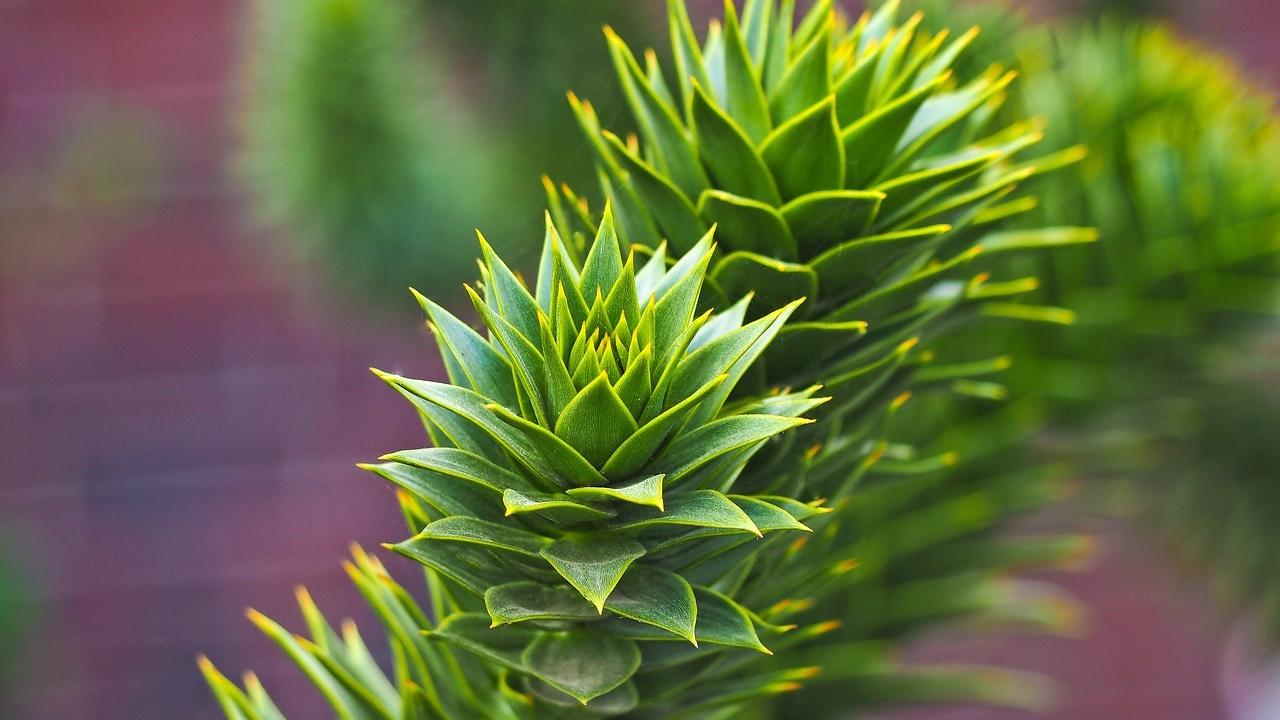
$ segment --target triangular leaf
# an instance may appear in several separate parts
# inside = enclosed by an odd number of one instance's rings
[[[549,539],[523,529],[513,522],[502,523],[492,522],[464,516],[449,516],[431,523],[413,540],[430,540],[466,543],[532,557],[539,557],[541,552],[549,543]]]
[[[641,544],[631,539],[608,533],[572,533],[564,536],[542,549],[541,555],[599,611],[603,612],[604,603],[631,563],[644,555],[645,551]]]
[[[566,631],[539,633],[521,656],[527,670],[553,687],[577,699],[585,706],[591,700],[607,693],[627,681],[639,667],[641,660],[640,651],[633,641],[588,631]]]
[[[580,594],[565,586],[551,586],[529,581],[519,581],[490,588],[485,594],[485,603],[494,627],[532,620],[590,620],[599,616],[595,610]]]
[[[883,282],[887,270],[905,259],[930,247],[938,237],[950,231],[949,225],[936,225],[917,229],[859,238],[835,246],[814,259],[812,266],[824,291],[824,300],[839,302],[848,297],[861,294]]]
[[[762,143],[760,153],[776,182],[784,201],[812,192],[843,186],[845,171],[845,147],[841,141],[835,114],[834,97],[829,96],[775,129]]]
[[[602,466],[624,441],[633,435],[637,428],[637,424],[605,374],[601,374],[584,388],[565,407],[556,425],[555,434],[580,453],[583,458],[596,467]]]
[[[715,224],[717,241],[730,251],[747,251],[793,261],[798,255],[796,242],[784,219],[774,207],[758,201],[719,190],[707,190],[699,199],[698,212],[707,222]]]
[[[725,0],[725,20],[723,30],[724,56],[724,73],[727,109],[730,116],[736,119],[751,139],[758,143],[768,134],[772,127],[768,107],[756,68],[752,64],[750,55],[739,27],[736,10],[731,0]]]
[[[574,448],[550,431],[540,425],[531,422],[498,405],[490,405],[485,408],[500,419],[523,433],[535,450],[531,448],[529,452],[536,453],[553,471],[553,475],[558,483],[574,486],[606,484],[604,476]]]
[[[451,372],[450,379],[455,384],[470,388],[485,396],[499,402],[515,404],[516,398],[511,368],[506,358],[470,327],[443,308],[411,288],[412,293],[428,316],[436,333],[438,343],[458,360],[457,366],[464,375],[456,378]]]
[[[727,255],[716,264],[711,277],[726,295],[734,297],[750,292],[756,292],[755,310],[777,310],[799,299],[815,298],[818,290],[817,277],[808,265],[801,263],[784,262],[773,257],[747,252],[735,252]]]
[[[687,581],[673,573],[642,565],[635,565],[627,573],[606,602],[606,609],[623,617],[656,627],[688,640],[696,645],[695,630],[697,611],[693,590]]]
[[[686,252],[707,229],[699,219],[688,197],[651,166],[630,152],[620,139],[605,130],[605,138],[628,173],[632,184],[673,249],[678,252]]]
[[[500,497],[499,492],[491,488],[462,480],[455,477],[418,468],[396,462],[374,465],[360,465],[362,469],[369,470],[420,498],[441,514],[470,516],[484,519],[497,520],[502,516],[500,505],[495,501]]]
[[[528,513],[536,513],[561,523],[577,523],[610,518],[617,513],[596,506],[574,501],[568,495],[509,490],[503,493],[503,503],[506,516]]]
[[[730,452],[744,448],[798,426],[808,424],[811,420],[764,415],[739,415],[719,419],[675,439],[654,466],[666,472],[668,486],[685,478],[697,469]]]
[[[770,108],[775,124],[780,125],[831,94],[829,62],[830,53],[829,42],[830,19],[825,28],[801,53],[790,65],[778,88],[771,93]]]
[[[533,339],[538,337],[537,318],[538,305],[536,301],[515,275],[482,236],[478,235],[485,266],[488,270],[488,285],[485,292],[490,293],[496,301],[502,317],[518,330],[526,338]]]
[[[567,491],[568,495],[594,501],[616,500],[643,506],[652,506],[660,510],[664,507],[662,487],[663,475],[655,475],[632,482],[616,486],[608,486],[573,488]]]
[[[754,145],[740,127],[716,105],[699,84],[694,84],[690,114],[700,155],[719,189],[774,206],[780,205],[781,201],[777,186]]]
[[[688,397],[675,404],[640,428],[618,447],[605,464],[603,470],[606,476],[619,479],[629,477],[644,468],[671,433],[680,427],[701,401],[722,384],[726,378],[722,376],[711,380]]]
[[[666,104],[652,86],[627,46],[611,29],[606,27],[605,32],[610,54],[621,85],[646,144],[654,148],[660,161],[659,168],[672,178],[675,186],[687,196],[695,196],[707,186],[707,179],[696,159],[695,152],[676,115],[675,109]]]
[[[720,492],[705,489],[673,495],[669,498],[664,511],[646,509],[630,512],[606,524],[608,528],[619,530],[637,530],[658,526],[681,526],[710,528],[732,532],[743,532],[761,536],[760,532],[745,512]]]
[[[835,244],[862,234],[875,217],[885,194],[875,191],[836,190],[815,192],[796,198],[782,208],[781,213],[788,224],[796,240],[801,258],[807,259],[815,256]]]
[[[843,130],[841,139],[846,149],[847,170],[845,180],[848,187],[863,187],[878,176],[892,158],[896,145],[905,132],[912,118],[925,100],[950,78],[950,73],[944,73],[932,82],[915,90],[864,116],[852,125]]]

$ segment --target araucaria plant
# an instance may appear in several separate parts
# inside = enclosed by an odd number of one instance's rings
[[[368,468],[394,484],[413,537],[388,547],[425,567],[430,605],[425,609],[368,554],[357,550],[349,573],[384,625],[391,648],[391,672],[379,668],[352,625],[337,633],[304,592],[299,598],[311,637],[300,639],[259,614],[251,617],[310,677],[341,718],[732,718],[754,700],[791,690],[816,674],[888,673],[893,636],[943,619],[993,610],[985,583],[1011,567],[1058,558],[1063,547],[1041,544],[1033,554],[1000,552],[987,533],[1002,516],[1053,494],[1026,477],[982,487],[948,488],[949,455],[927,456],[888,438],[894,416],[915,390],[953,389],[1001,364],[981,361],[939,367],[931,362],[944,329],[980,317],[1037,317],[1039,311],[1013,301],[1035,284],[1027,278],[995,283],[977,264],[978,257],[1088,238],[1073,231],[992,231],[1033,204],[1016,193],[1020,182],[1057,162],[1019,158],[1041,135],[1033,121],[988,128],[1009,78],[1000,72],[961,82],[947,69],[972,38],[918,33],[918,17],[897,26],[892,6],[849,26],[827,1],[793,24],[794,3],[753,0],[696,44],[681,1],[670,5],[677,83],[669,86],[652,56],[644,70],[617,38],[609,41],[644,142],[602,133],[587,105],[574,107],[596,150],[608,203],[598,217],[573,191],[553,189],[540,265],[528,286],[483,241],[480,286],[470,294],[485,332],[477,332],[431,301],[419,298],[437,337],[450,383],[427,382],[381,374],[420,414],[434,447],[394,453]],[[839,628],[844,609],[823,600],[879,592],[903,577],[953,591],[860,631],[860,663],[825,669],[796,661],[803,647]],[[201,662],[228,717],[266,720],[282,717],[254,676],[240,687]],[[925,555],[924,573],[901,572],[901,563]],[[937,698],[938,687],[922,681],[919,694]],[[980,514],[967,499],[984,492]],[[873,507],[857,503],[874,490]]]

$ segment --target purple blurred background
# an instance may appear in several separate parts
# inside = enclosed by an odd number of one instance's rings
[[[244,229],[242,203],[226,172],[242,2],[205,0],[0,0],[0,457],[0,533],[35,581],[42,615],[18,668],[18,680],[0,700],[0,717],[16,720],[212,719],[218,715],[193,664],[196,652],[208,652],[228,672],[255,666],[282,705],[300,717],[324,716],[296,673],[241,616],[246,603],[295,623],[291,586],[304,582],[332,615],[363,614],[337,563],[351,540],[373,546],[402,532],[390,490],[352,466],[387,451],[423,444],[421,429],[408,407],[367,372],[368,364],[420,377],[439,376],[439,364],[421,327],[393,319],[373,319],[327,298],[316,271],[269,249],[273,239]],[[1052,719],[1212,720],[1225,717],[1219,674],[1225,628],[1215,625],[1199,592],[1169,566],[1160,549],[1119,526],[1099,525],[1104,547],[1096,572],[1064,579],[1094,613],[1083,640],[1027,638],[935,642],[919,650],[921,657],[1010,662],[1046,672],[1063,682],[1062,702]],[[1264,82],[1280,80],[1280,5],[1274,0],[1224,0],[1188,9],[1183,25],[1246,62]],[[972,709],[901,712],[900,718],[1021,718]],[[1076,523],[1061,511],[1038,524]]]

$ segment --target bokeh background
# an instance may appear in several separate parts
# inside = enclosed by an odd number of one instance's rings
[[[290,252],[291,238],[257,223],[237,166],[245,54],[273,49],[250,46],[256,4],[213,0],[0,0],[0,458],[0,646],[12,660],[0,669],[0,719],[29,720],[216,718],[217,712],[193,664],[197,652],[207,652],[226,670],[255,666],[282,705],[300,718],[324,716],[309,688],[241,615],[249,603],[276,617],[293,618],[292,585],[306,583],[331,616],[363,612],[337,564],[349,541],[372,546],[401,532],[391,491],[353,466],[389,450],[421,444],[421,427],[399,399],[368,374],[368,364],[420,378],[443,374],[423,328],[411,314],[388,311],[326,266],[322,255]],[[1095,572],[1057,578],[1093,610],[1082,638],[929,638],[912,651],[930,659],[989,660],[1046,672],[1062,683],[1055,719],[1215,720],[1243,697],[1230,628],[1214,617],[1201,584],[1172,565],[1156,541],[1119,521],[1062,507],[1033,521],[1038,526],[1090,530],[1100,538]],[[573,122],[558,88],[597,88],[609,72],[597,34],[562,44],[533,80],[521,74],[540,44],[488,43],[471,11],[491,24],[535,2],[417,0],[431,26],[421,28],[436,84],[459,129],[494,148],[489,174],[503,177],[495,203],[459,206],[433,243],[465,256],[474,243],[466,228],[481,226],[510,248],[540,238],[538,171],[545,166],[572,178],[580,149],[538,129]],[[1266,87],[1280,81],[1280,6],[1273,0],[1217,0],[1170,7],[1181,29],[1237,58]],[[656,33],[662,3],[552,2],[574,14]],[[891,712],[889,717],[937,720],[1022,717],[975,707]],[[1065,9],[1047,0],[1031,9],[1039,14]],[[504,30],[521,38],[519,21]]]

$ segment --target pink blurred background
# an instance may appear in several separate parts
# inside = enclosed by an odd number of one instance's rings
[[[337,563],[352,539],[370,546],[399,536],[400,525],[390,491],[353,464],[424,441],[411,410],[366,371],[368,364],[420,377],[439,376],[439,364],[423,330],[408,320],[372,320],[328,297],[313,267],[282,260],[267,237],[245,229],[241,198],[226,173],[242,3],[205,0],[0,0],[0,457],[0,533],[35,580],[42,616],[18,668],[18,680],[0,699],[0,717],[16,720],[93,720],[218,717],[193,663],[196,652],[208,652],[227,670],[256,667],[283,706],[297,717],[324,717],[308,688],[240,614],[247,603],[294,622],[291,586],[305,582],[332,615],[363,614]],[[1224,717],[1219,667],[1225,637],[1197,588],[1168,565],[1161,549],[1118,525],[1098,524],[1104,548],[1096,572],[1063,580],[1094,612],[1084,639],[947,640],[919,648],[920,656],[1016,663],[1060,679],[1063,699],[1052,719],[1211,720]],[[1183,26],[1246,62],[1264,82],[1280,81],[1280,5],[1274,0],[1224,0],[1188,8]],[[1016,718],[1024,715],[963,708],[889,713],[905,719]],[[1061,512],[1036,522],[1060,526],[1076,522]]]

